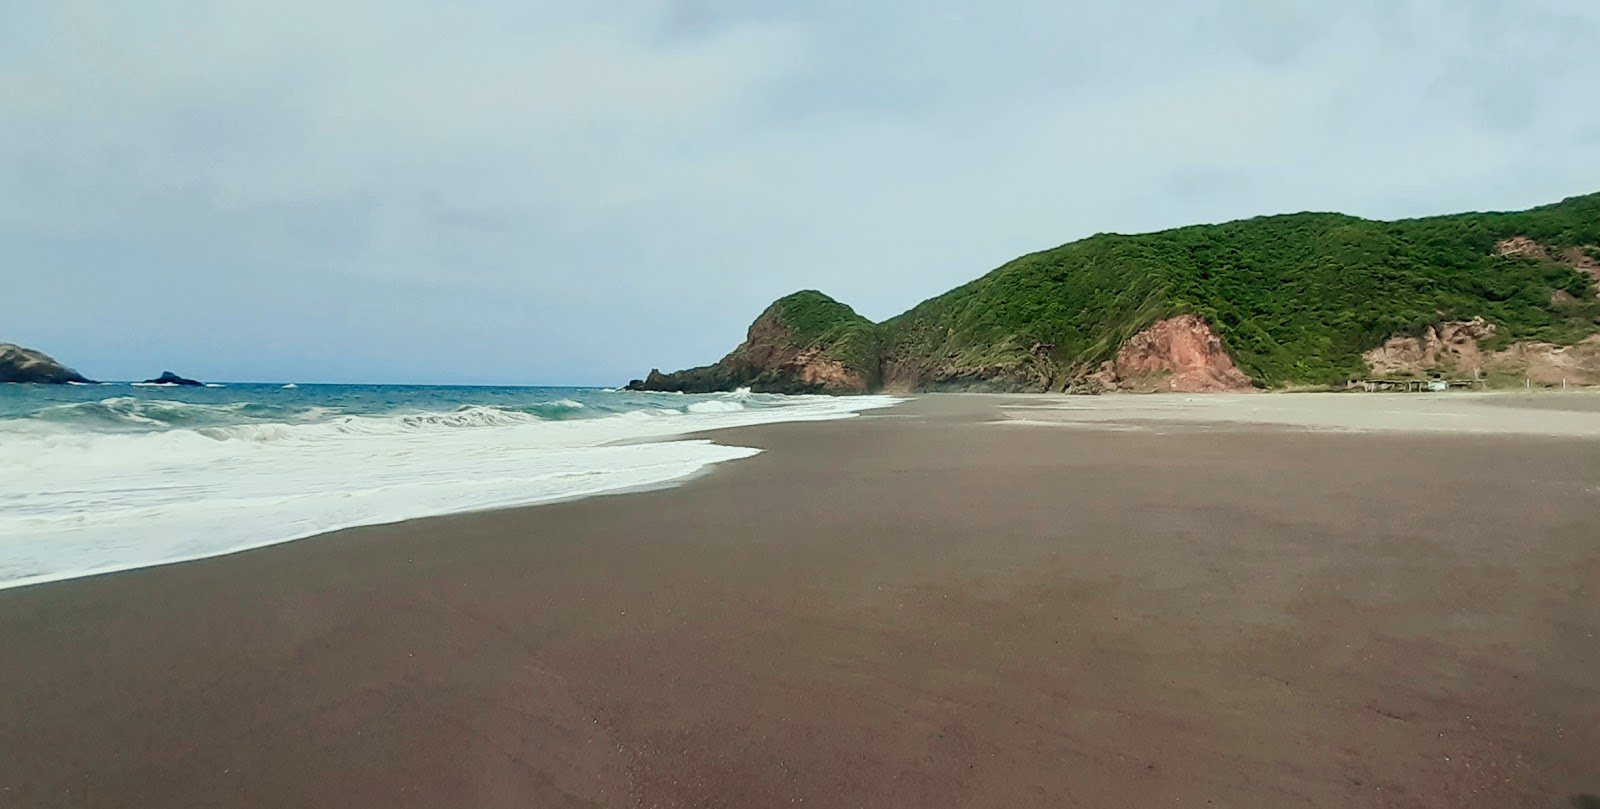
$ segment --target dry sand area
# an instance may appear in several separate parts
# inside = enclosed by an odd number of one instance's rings
[[[1310,395],[1095,397],[929,396],[849,420],[724,430],[716,440],[769,450],[672,489],[363,529],[197,562],[0,592],[0,807],[1151,807],[1573,807],[1600,791],[1600,396],[1579,395]]]
[[[1205,425],[1212,428],[1269,426],[1322,431],[1582,437],[1600,437],[1600,393],[1578,391],[1563,393],[1516,393],[1490,392],[1354,394],[1350,393],[1163,395],[1113,395],[1098,397],[1033,397],[996,402],[1006,423],[1015,425],[1092,426],[1111,429],[1164,424]]]

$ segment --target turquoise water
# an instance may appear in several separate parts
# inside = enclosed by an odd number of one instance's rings
[[[684,479],[710,464],[752,456],[757,450],[679,437],[706,430],[773,422],[845,418],[895,401],[886,397],[777,396],[741,392],[699,395],[624,392],[584,388],[233,384],[201,388],[135,386],[126,383],[84,386],[0,385],[0,587],[205,557],[313,535],[345,527],[601,494]]]

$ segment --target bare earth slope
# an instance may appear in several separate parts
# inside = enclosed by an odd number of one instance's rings
[[[1183,315],[1160,321],[1132,337],[1122,345],[1114,359],[1106,362],[1090,381],[1106,389],[1145,392],[1162,391],[1204,393],[1253,390],[1251,380],[1236,368],[1231,357],[1205,320],[1193,315]]]

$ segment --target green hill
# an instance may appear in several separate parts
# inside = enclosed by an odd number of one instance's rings
[[[1465,214],[1388,222],[1318,212],[1275,216],[1138,235],[1100,235],[1016,259],[966,285],[929,300],[876,327],[820,293],[799,293],[773,305],[789,312],[797,342],[813,344],[865,371],[881,364],[883,384],[894,389],[1060,390],[1072,388],[1117,356],[1129,339],[1164,319],[1185,313],[1203,318],[1234,363],[1259,386],[1334,383],[1369,373],[1362,354],[1396,335],[1422,336],[1430,327],[1480,316],[1496,328],[1485,351],[1526,340],[1570,345],[1600,330],[1600,301],[1594,289],[1600,274],[1600,193],[1522,212]]]
[[[795,393],[865,393],[881,385],[879,328],[849,307],[815,290],[804,290],[779,299],[767,308],[750,327],[745,341],[716,364],[665,375],[654,369],[646,379],[629,382],[629,389],[698,393],[748,387],[758,392]]]

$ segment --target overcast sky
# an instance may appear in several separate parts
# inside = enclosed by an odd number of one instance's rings
[[[768,301],[799,288],[818,288],[881,320],[1019,255],[1104,231],[1133,232],[1279,212],[1326,209],[1379,218],[1533,206],[1600,189],[1600,4],[1590,0],[1156,0],[1026,2],[638,0],[507,0],[500,2],[7,0],[0,7],[0,339],[36,346],[98,378],[140,378],[167,368],[211,380],[601,384],[718,359]]]

